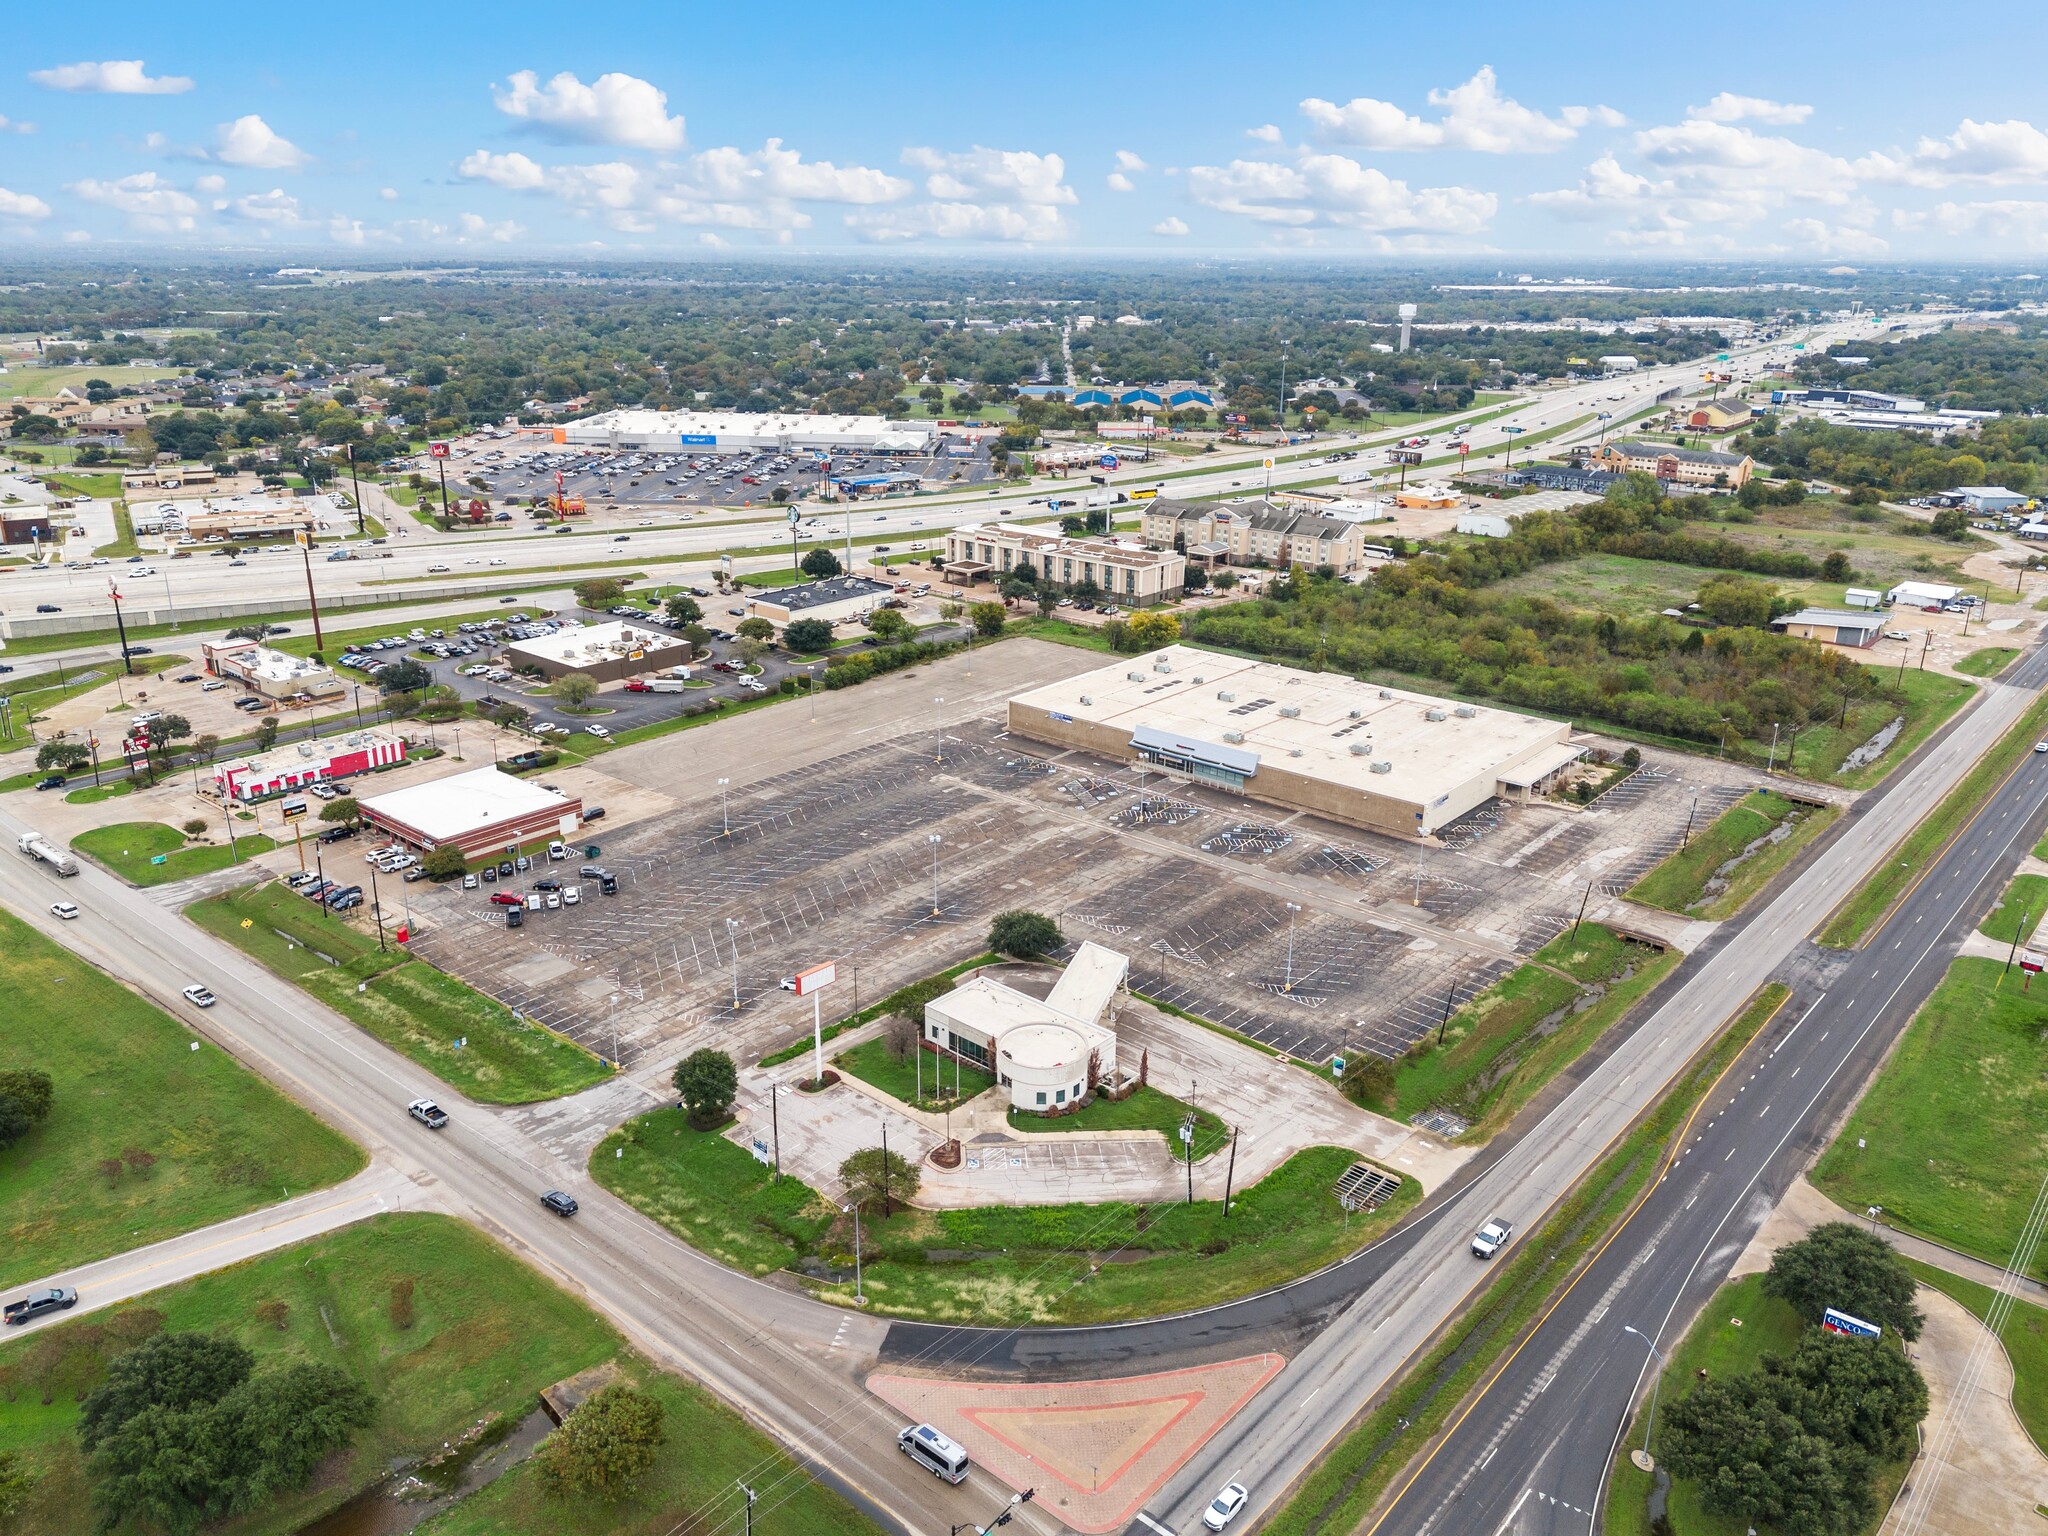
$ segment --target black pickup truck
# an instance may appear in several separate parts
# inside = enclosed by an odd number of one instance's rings
[[[79,1295],[73,1288],[50,1288],[31,1293],[19,1301],[6,1304],[4,1308],[4,1322],[8,1325],[24,1324],[49,1312],[67,1310],[76,1304]]]

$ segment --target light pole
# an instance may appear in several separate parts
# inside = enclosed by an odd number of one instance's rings
[[[942,718],[935,718],[935,736],[936,760],[941,766],[943,763],[943,723]],[[943,697],[934,697],[935,711],[942,708],[944,701]]]
[[[716,782],[721,791],[722,817],[722,836],[730,836],[728,788],[729,779],[721,776]]]
[[[817,687],[817,663],[813,663],[805,670],[808,683],[807,692],[809,700],[809,723],[815,723],[816,716],[815,711],[816,707],[815,698]]]
[[[736,1014],[741,1006],[739,986],[737,937],[740,925],[737,919],[729,917],[725,920],[729,940],[732,950],[731,975],[732,979],[733,1009]]]
[[[1294,933],[1295,917],[1301,909],[1297,903],[1287,902],[1286,906],[1288,917],[1286,969],[1283,993],[1291,995],[1292,989],[1292,959],[1294,943]]]
[[[856,1263],[856,1306],[865,1306],[862,1284],[861,1246],[862,1247],[859,1203],[854,1201],[841,1208],[853,1215],[855,1227],[854,1255]]]
[[[932,917],[937,918],[941,916],[938,877],[938,850],[943,838],[940,834],[935,833],[927,835],[932,855]]]
[[[1654,1432],[1655,1417],[1662,1372],[1665,1366],[1665,1357],[1648,1335],[1630,1325],[1624,1325],[1624,1331],[1633,1334],[1643,1341],[1657,1362],[1657,1372],[1653,1380],[1653,1387],[1649,1414],[1642,1448],[1631,1452],[1631,1460],[1642,1472],[1654,1471],[1655,1463],[1649,1449]]]

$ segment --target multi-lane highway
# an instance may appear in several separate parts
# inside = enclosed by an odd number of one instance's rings
[[[371,485],[365,499],[393,530],[388,543],[356,562],[315,562],[314,578],[322,595],[370,591],[393,597],[392,582],[506,582],[524,571],[612,562],[636,568],[708,563],[720,552],[760,546],[788,547],[787,523],[782,508],[696,509],[686,524],[664,509],[560,535],[530,530],[448,534],[420,525]],[[120,563],[94,568],[17,569],[6,574],[0,611],[9,620],[33,619],[36,604],[55,602],[69,619],[88,614],[112,623],[109,579],[119,579],[130,614],[265,600],[295,608],[303,603],[304,573],[295,550],[248,553],[241,567],[207,555],[185,560],[148,559],[151,575],[139,578]],[[1699,385],[1702,363],[1690,361],[1543,390],[1522,397],[1503,416],[1481,407],[1433,421],[1431,458],[1444,456],[1443,431],[1469,419],[1470,467],[1496,467],[1511,444],[1575,422],[1579,425],[1539,444],[1541,453],[1587,441],[1649,409],[1661,392]],[[1202,460],[1198,471],[1181,459],[1133,465],[1109,477],[1113,489],[1163,484],[1169,496],[1219,496],[1332,479],[1326,452],[1358,449],[1346,468],[1388,469],[1387,451],[1404,433],[1393,430],[1327,437],[1312,449],[1233,449]],[[940,541],[947,527],[997,516],[1045,516],[1045,497],[1074,490],[1074,481],[1042,479],[1006,489],[834,506],[807,503],[805,543],[841,547],[847,539],[889,535],[893,548]],[[1794,356],[1790,337],[1736,351],[1721,369],[1749,369]],[[1811,349],[1869,330],[1870,321],[1831,323],[1797,335]],[[1262,465],[1267,455],[1279,460],[1269,473]],[[765,567],[782,556],[759,557]]]
[[[1793,1179],[1797,1177],[1946,968],[2048,822],[2048,756],[2029,753],[1863,950],[1843,955],[1798,945],[1773,972],[1794,994],[1772,1029],[1749,1049],[1702,1110],[1670,1173],[1440,1443],[1373,1530],[1395,1536],[1464,1531],[1503,1536],[1561,1536],[1592,1531],[1623,1421],[1650,1379],[1650,1353],[1622,1327],[1632,1325],[1668,1353]],[[2036,651],[2008,682],[2015,693],[2048,685],[2048,652]]]

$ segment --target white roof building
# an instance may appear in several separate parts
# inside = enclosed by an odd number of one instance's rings
[[[994,1073],[1012,1108],[1038,1113],[1058,1110],[1081,1100],[1089,1090],[1091,1061],[1096,1081],[1117,1080],[1117,1042],[1112,1007],[1129,974],[1127,957],[1090,941],[1083,943],[1043,1001],[986,974],[978,975],[925,1006],[924,1041],[937,1052],[953,1053]]]
[[[1949,585],[1909,581],[1900,583],[1887,590],[1884,597],[1887,604],[1929,607],[1935,607],[1954,600],[1962,589]]]
[[[932,425],[869,416],[620,409],[567,423],[553,430],[555,442],[569,446],[723,452],[765,449],[909,453],[929,453],[938,435]]]
[[[404,842],[424,850],[453,845],[472,855],[548,838],[572,835],[581,818],[581,801],[504,772],[494,766],[448,776],[360,801],[364,819]]]

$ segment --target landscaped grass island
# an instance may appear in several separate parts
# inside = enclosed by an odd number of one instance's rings
[[[1757,790],[1692,835],[1684,847],[1672,853],[1626,893],[1627,899],[1677,913],[1720,921],[1735,914],[1840,815],[1840,807],[1793,800],[1775,791]]]
[[[276,847],[269,835],[237,830],[234,842],[196,843],[173,827],[157,822],[122,822],[91,829],[76,835],[70,844],[75,852],[86,854],[132,884],[147,887],[211,873]],[[125,781],[103,787],[109,792],[126,792]],[[91,789],[72,792],[75,800],[92,795]],[[207,835],[226,835],[216,826]]]
[[[609,1077],[611,1069],[601,1058],[390,943],[381,950],[376,939],[319,908],[280,882],[270,882],[198,901],[185,909],[189,919],[240,949],[430,1071],[473,1100],[494,1103],[528,1103],[577,1091]]]
[[[0,1067],[40,1069],[54,1080],[51,1114],[0,1154],[0,1285],[27,1281],[202,1227],[352,1176],[364,1163],[361,1151],[210,1044],[199,1042],[178,1021],[10,915],[0,911],[0,996],[5,996],[7,1028],[0,1035]]]
[[[1081,1204],[932,1211],[900,1207],[887,1220],[874,1211],[862,1218],[863,1290],[868,1308],[889,1316],[978,1324],[1073,1324],[1145,1317],[1227,1301],[1334,1262],[1383,1232],[1421,1196],[1413,1180],[1373,1214],[1348,1215],[1335,1199],[1334,1183],[1360,1156],[1343,1148],[1318,1147],[1297,1154],[1263,1180],[1236,1193],[1227,1219],[1219,1201]],[[853,1305],[852,1222],[837,1206],[791,1176],[776,1182],[771,1169],[721,1134],[693,1130],[682,1112],[667,1108],[639,1116],[613,1131],[591,1154],[590,1171],[602,1185],[717,1261],[759,1276],[788,1268],[808,1276],[813,1293],[836,1304]]]

